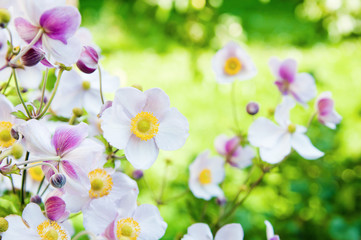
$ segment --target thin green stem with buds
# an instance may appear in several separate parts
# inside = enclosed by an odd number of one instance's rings
[[[29,118],[31,118],[31,115],[26,105],[24,100],[23,99],[21,94],[20,89],[16,75],[16,72],[14,68],[13,70],[13,74],[15,82],[17,93],[20,100]]]

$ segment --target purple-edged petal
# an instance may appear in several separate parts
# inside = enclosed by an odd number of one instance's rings
[[[29,43],[34,39],[37,34],[40,28],[33,25],[29,22],[23,18],[20,17],[15,19],[15,26],[18,33],[21,38],[28,43]]]
[[[79,174],[81,174],[83,173],[81,169],[74,163],[66,160],[63,160],[61,163],[62,170],[63,170],[66,175],[73,179],[79,179]]]
[[[232,155],[235,150],[239,145],[240,141],[240,140],[237,136],[232,138],[227,141],[225,147],[226,153]]]
[[[67,44],[67,39],[74,35],[74,34],[79,27],[81,21],[81,17],[78,9],[72,6],[59,6],[61,7],[56,7],[46,11],[43,13],[40,19],[40,24],[44,29],[46,35],[55,40],[59,40],[65,44]]]
[[[55,174],[54,170],[50,167],[47,165],[43,165],[42,168],[43,171],[46,179],[49,181],[50,177]],[[55,162],[51,161],[46,161],[46,163],[50,164],[57,168],[58,170],[58,166]]]
[[[58,156],[62,156],[68,152],[72,150],[81,144],[82,141],[87,137],[88,133],[88,128],[87,124],[83,123],[78,124],[80,125],[72,126],[64,126],[57,128],[54,135],[52,139],[52,143],[56,150]]]
[[[279,70],[279,75],[282,79],[286,80],[290,83],[292,83],[294,81],[296,73],[297,73],[297,63],[295,60],[291,59],[287,59],[282,62],[280,67]]]
[[[144,141],[140,139],[134,135],[132,135],[125,149],[125,155],[128,161],[132,164],[134,168],[139,169],[147,169],[151,167],[151,166],[156,160],[158,156],[159,150],[153,138],[147,141]]]
[[[95,49],[89,46],[84,46],[79,60],[77,62],[77,67],[83,72],[88,74],[92,73],[96,70],[98,66],[98,62],[99,58],[98,54]]]
[[[222,227],[216,234],[214,240],[243,240],[244,236],[244,232],[242,226],[239,224],[234,223],[232,224],[228,224]]]
[[[48,198],[45,203],[45,211],[48,218],[53,221],[57,221],[60,219],[61,219],[67,214],[66,209],[66,205],[64,201],[64,200],[57,196],[53,196],[49,198]]]

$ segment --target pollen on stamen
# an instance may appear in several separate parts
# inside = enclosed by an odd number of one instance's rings
[[[41,238],[43,240],[62,240],[69,239],[69,237],[67,234],[58,223],[54,221],[47,220],[37,226],[37,232]]]
[[[242,64],[240,60],[238,58],[234,57],[231,57],[227,59],[224,66],[224,72],[229,75],[235,75],[241,71],[242,69]]]
[[[141,112],[136,115],[131,121],[131,129],[132,133],[142,140],[146,141],[152,139],[158,132],[159,125],[158,120],[153,114],[154,113],[146,112]]]
[[[1,121],[0,124],[0,147],[7,148],[13,145],[16,140],[12,137],[11,132],[11,131],[13,124],[9,122]]]
[[[136,221],[132,218],[123,218],[118,221],[117,224],[116,232],[118,240],[119,239],[123,239],[136,240],[138,237],[140,233],[141,229],[138,222]]]
[[[99,198],[108,195],[112,189],[113,185],[112,177],[104,170],[102,169],[95,169],[88,174],[89,180],[90,180],[91,188],[89,191],[89,197],[92,198]]]

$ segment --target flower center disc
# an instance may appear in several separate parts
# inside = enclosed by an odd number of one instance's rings
[[[85,90],[89,90],[91,87],[91,83],[88,81],[83,81],[82,84],[83,89]]]
[[[0,147],[6,148],[12,146],[12,144],[16,141],[11,135],[11,131],[13,124],[9,122],[0,121]]]
[[[289,125],[288,126],[288,132],[293,133],[296,131],[296,125],[295,124],[291,124]]]
[[[199,179],[200,183],[205,185],[206,184],[210,184],[212,180],[212,175],[210,169],[205,169],[203,170],[202,170],[199,176]]]
[[[131,130],[136,136],[142,140],[146,141],[151,139],[158,133],[158,129],[159,125],[158,120],[152,113],[148,112],[141,112],[136,115],[131,121]]]
[[[105,196],[109,194],[113,186],[113,182],[111,177],[105,170],[101,169],[95,169],[88,174],[89,180],[90,180],[91,188],[89,191],[89,197],[92,198],[97,198]]]
[[[116,231],[117,235],[117,239],[121,240],[125,239],[124,240],[128,239],[129,240],[136,240],[140,233],[140,228],[139,223],[132,218],[125,218],[127,219],[122,219],[117,222],[117,229]]]
[[[43,179],[44,175],[43,171],[42,170],[41,166],[35,166],[37,167],[33,167],[29,169],[28,170],[29,173],[32,180],[33,179],[35,181],[39,182]]]
[[[239,73],[242,68],[242,65],[239,59],[235,57],[231,57],[229,58],[228,58],[225,64],[224,69],[225,73],[229,75],[234,75],[238,73]]]
[[[69,239],[66,232],[64,231],[58,223],[54,221],[47,220],[37,226],[37,232],[41,238],[41,240],[62,240]]]

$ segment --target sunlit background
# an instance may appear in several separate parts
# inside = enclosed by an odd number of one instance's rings
[[[336,132],[314,122],[308,134],[315,146],[327,153],[323,159],[307,161],[294,154],[278,168],[270,173],[230,221],[241,223],[245,231],[245,239],[265,239],[264,219],[270,220],[281,239],[319,239],[356,240],[361,238],[361,97],[361,0],[355,0],[107,0],[79,0],[79,8],[83,17],[82,24],[90,29],[96,43],[102,48],[102,65],[110,72],[120,77],[124,87],[139,83],[144,88],[161,87],[170,97],[172,106],[176,107],[188,118],[190,125],[190,136],[185,146],[176,152],[162,152],[154,166],[145,172],[146,184],[143,180],[139,181],[141,192],[139,202],[156,204],[152,195],[159,196],[165,173],[167,181],[164,191],[163,200],[171,199],[187,190],[188,166],[197,154],[208,148],[214,153],[213,139],[222,132],[231,135],[234,125],[230,100],[230,86],[216,84],[210,62],[215,52],[230,40],[239,42],[251,55],[259,72],[253,80],[237,83],[237,109],[241,119],[241,130],[246,133],[252,119],[245,111],[245,105],[250,101],[257,101],[262,105],[260,114],[267,117],[280,100],[280,95],[274,84],[268,66],[268,60],[272,56],[297,58],[300,71],[310,72],[315,77],[319,91],[331,90],[336,103],[336,109],[344,117]],[[160,207],[161,214],[169,225],[164,239],[176,239],[184,234],[188,226],[195,222],[207,222],[219,214],[215,201],[210,202],[205,214],[200,213],[205,203],[189,193]],[[226,195],[233,198],[246,174],[244,171],[226,168],[227,175],[224,185]],[[312,112],[313,101],[307,111],[298,106],[293,112],[292,118],[295,123],[305,125]],[[172,163],[166,168],[166,159]]]

